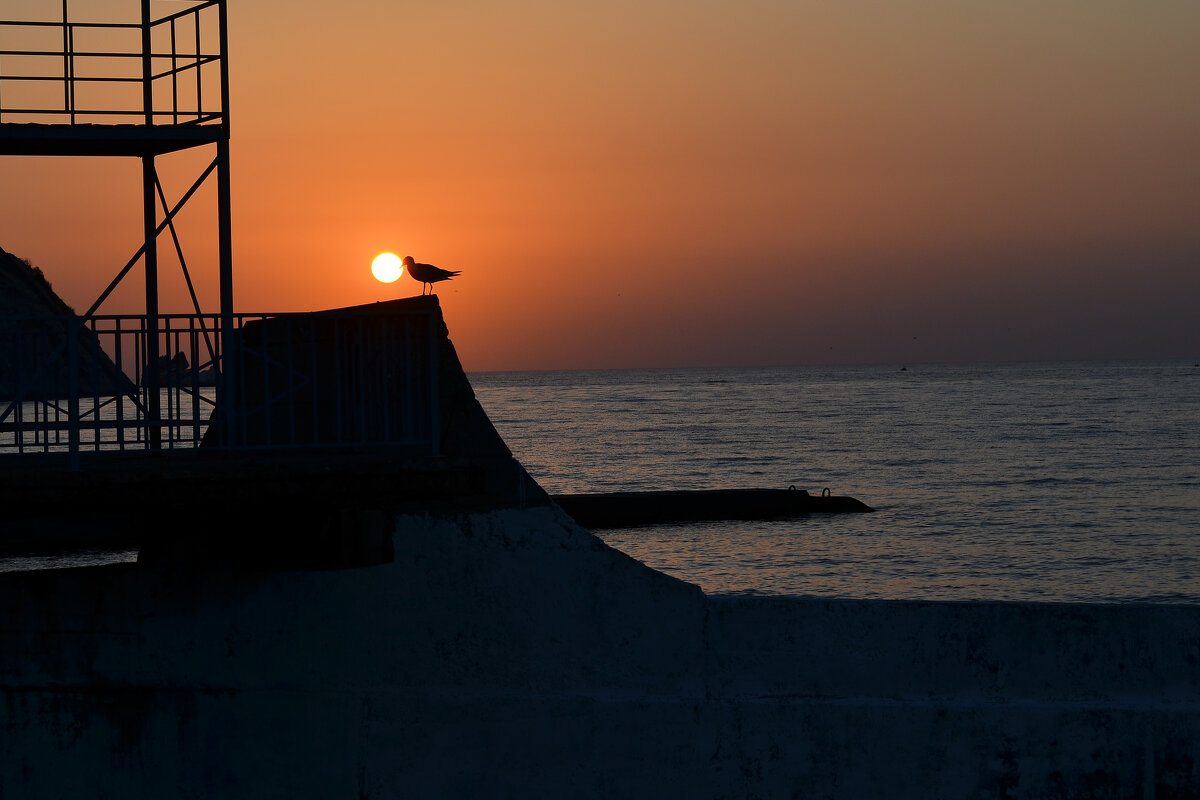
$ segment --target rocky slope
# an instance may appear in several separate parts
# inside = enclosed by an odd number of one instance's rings
[[[65,397],[69,392],[71,374],[69,366],[68,328],[75,311],[56,294],[40,269],[0,248],[0,400],[41,400]],[[124,382],[114,364],[100,348],[95,334],[83,329],[78,331],[77,350],[79,355],[78,384],[80,394],[112,395],[116,393]]]

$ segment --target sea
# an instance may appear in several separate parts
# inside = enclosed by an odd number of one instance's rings
[[[722,521],[595,531],[605,542],[656,569],[698,585],[708,594],[973,601],[1037,601],[1079,603],[1200,603],[1200,364],[1189,362],[1030,363],[470,373],[469,379],[485,411],[526,470],[551,494],[676,489],[785,488],[853,496],[875,509],[873,513],[825,514],[776,521]],[[136,560],[136,551],[0,558],[0,572]]]
[[[876,510],[872,513],[822,514],[778,521],[712,522],[595,531],[606,543],[658,570],[696,584],[709,594],[971,601],[1032,601],[1082,603],[1200,603],[1200,364],[1187,362],[1025,363],[474,373],[469,378],[490,419],[529,473],[551,494],[672,489],[791,488],[856,497]]]

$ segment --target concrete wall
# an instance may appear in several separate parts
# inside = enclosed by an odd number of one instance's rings
[[[219,464],[223,485],[196,473],[171,472],[178,495],[218,499],[211,517],[150,527],[175,538],[144,542],[139,565],[0,575],[0,798],[301,798],[483,797],[1200,798],[1200,608],[860,602],[801,599],[716,599],[610,549],[551,504],[514,461],[475,399],[447,337],[439,349],[441,460],[419,481],[411,464],[362,461],[336,466],[322,453],[318,470],[297,473],[300,463]],[[338,553],[353,535],[313,513],[331,503],[334,510],[381,523],[365,558]],[[83,505],[76,475],[41,480],[37,507]],[[1,483],[0,535],[29,487],[9,473]],[[126,467],[110,477],[141,497],[155,484]],[[321,571],[283,568],[284,559],[296,565],[363,564]],[[123,501],[137,519],[172,519]],[[458,469],[463,480],[428,481]]]
[[[1200,789],[1200,608],[920,603],[710,598],[605,546],[552,507],[441,517],[398,517],[392,564],[320,572],[251,572],[213,567],[137,566],[0,575],[0,796],[8,797],[793,797],[1196,797]]]

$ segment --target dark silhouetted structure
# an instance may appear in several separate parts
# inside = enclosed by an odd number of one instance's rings
[[[83,316],[65,315],[61,328],[88,329],[86,341],[96,338],[141,391],[129,395],[131,418],[121,417],[145,449],[162,449],[173,409],[164,396],[160,365],[180,363],[174,348],[184,347],[183,357],[215,381],[217,406],[234,407],[233,386],[221,377],[221,334],[234,326],[232,273],[226,0],[126,0],[105,6],[100,20],[95,5],[64,0],[0,19],[0,156],[133,157],[141,160],[143,242]],[[219,292],[220,314],[206,317],[201,311],[175,224],[176,217],[211,175],[216,181]],[[168,231],[191,295],[195,316],[188,320],[159,313],[159,237]],[[180,197],[170,203],[160,181],[155,159],[178,151],[211,148],[214,158]],[[138,263],[144,267],[145,311],[138,318],[97,315],[99,307]],[[27,406],[32,397],[9,396],[9,406],[0,409],[0,424],[16,420],[23,432],[15,442],[0,442],[23,452],[27,432],[36,446],[47,444],[47,432],[29,426],[45,411]],[[66,421],[59,420],[73,456],[78,454],[78,427],[92,417],[99,419],[98,407],[115,402],[110,398],[77,404],[76,387],[62,390],[62,406],[73,405]],[[55,340],[74,343],[80,336],[63,332]]]

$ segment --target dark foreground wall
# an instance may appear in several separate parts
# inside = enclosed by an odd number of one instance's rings
[[[439,348],[440,455],[434,464],[379,458],[367,464],[354,454],[281,464],[262,460],[188,465],[158,479],[132,479],[131,491],[194,493],[211,516],[184,520],[132,505],[131,520],[166,538],[143,541],[141,564],[0,575],[0,798],[9,798],[778,797],[899,798],[1192,798],[1200,796],[1200,607],[1109,607],[715,599],[612,550],[565,515],[525,476],[478,406],[447,339]],[[21,485],[15,472],[0,480],[0,531],[36,485],[78,505],[82,486],[99,486],[94,501],[134,473],[119,472]],[[362,552],[340,552],[356,540]]]
[[[694,587],[654,572],[606,546],[551,507],[446,517],[406,515],[397,519],[393,563],[324,572],[258,572],[125,567],[0,576],[0,788],[4,797],[911,797],[1196,797],[1200,789],[1200,608],[708,599]]]

